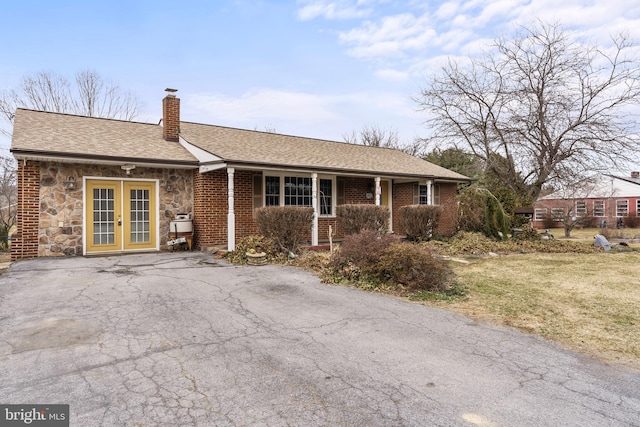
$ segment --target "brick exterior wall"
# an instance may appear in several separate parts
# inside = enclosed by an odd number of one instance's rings
[[[375,197],[368,199],[366,197],[366,193],[371,192],[375,195],[373,188],[375,184],[375,180],[372,178],[340,177],[337,179],[344,181],[345,194],[344,195],[345,199],[344,204],[375,204]]]
[[[394,184],[392,192],[393,196],[392,203],[392,217],[394,234],[405,235],[405,230],[400,225],[400,218],[399,211],[401,207],[414,204],[414,187],[415,183],[402,183],[398,184]]]
[[[456,233],[457,229],[458,210],[457,195],[457,184],[453,183],[438,183],[440,190],[440,204],[443,209],[440,219],[439,225],[437,229],[436,234],[447,237],[451,236]]]
[[[582,222],[579,226],[588,227],[600,227],[602,222],[606,220],[607,228],[616,228],[617,222],[621,217],[624,227],[638,227],[640,224],[640,212],[637,208],[639,203],[640,197],[608,197],[604,198],[592,198],[571,200],[569,199],[541,200],[535,203],[534,208],[534,216],[531,223],[533,228],[540,229],[548,228],[552,224],[553,227],[559,228],[563,227],[563,220],[549,222],[535,219],[535,209],[547,209],[546,216],[552,218],[551,209],[557,208],[563,210],[563,215],[570,211],[575,215],[575,204],[577,200],[585,201],[589,218]],[[627,201],[628,212],[627,216],[619,217],[616,214],[617,200]],[[594,217],[594,201],[600,201],[604,202],[604,216]]]
[[[227,246],[228,185],[228,178],[227,169],[204,173],[194,172],[194,217],[195,247],[202,249]],[[253,216],[253,176],[262,172],[252,171],[236,170],[234,174],[234,198],[235,230],[236,242],[239,238],[258,233]]]
[[[38,256],[38,235],[40,200],[40,163],[27,160],[26,165],[19,160],[17,172],[17,190],[18,194],[17,203],[17,231],[12,235],[11,248],[11,259],[14,260],[34,258]]]
[[[227,246],[227,219],[228,209],[227,170],[223,169],[202,174],[196,170],[187,170],[135,168],[128,177],[118,166],[77,165],[48,162],[27,162],[26,166],[20,162],[18,169],[18,230],[12,237],[12,260],[43,256],[80,255],[83,248],[83,205],[82,176],[157,179],[160,184],[159,204],[160,246],[164,247],[169,236],[169,222],[179,212],[191,212],[193,216],[195,237],[194,248],[203,249]],[[254,201],[253,182],[254,175],[262,175],[261,171],[236,170],[234,174],[234,199],[236,231],[236,241],[246,236],[258,233],[253,214]],[[337,201],[349,204],[375,204],[375,198],[367,199],[366,195],[373,190],[374,178],[338,177],[339,185],[344,185],[344,194],[335,195]],[[448,236],[455,232],[457,215],[456,184],[439,184],[441,205],[444,209],[437,234]],[[399,208],[414,203],[414,183],[392,184],[393,229],[396,234],[404,234],[399,225]],[[320,241],[328,241],[329,224],[331,225],[336,239],[344,237],[337,226],[337,219],[333,217],[321,217],[318,221],[318,237]],[[76,189],[70,190],[64,187],[69,176],[75,177]],[[167,184],[171,184],[171,191],[167,191]]]
[[[194,183],[194,210],[193,221],[195,236],[195,240],[194,247],[203,249],[211,246],[222,245],[226,245],[227,237],[227,215],[228,211],[227,188],[227,169],[209,172],[204,174],[194,171],[193,181]]]
[[[243,237],[257,234],[258,230],[253,215],[253,176],[262,174],[258,171],[236,171],[234,178],[234,196],[236,235],[236,241]]]

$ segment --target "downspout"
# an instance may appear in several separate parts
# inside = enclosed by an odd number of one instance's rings
[[[24,240],[24,196],[25,187],[24,180],[24,170],[26,166],[27,161],[25,157],[23,160],[23,166],[21,172],[21,187],[22,191],[21,200],[21,212],[19,224],[20,242],[21,242],[20,249],[20,259],[24,259],[24,245],[25,247]]]
[[[312,237],[311,242],[312,246],[318,246],[318,236],[319,232],[318,227],[318,214],[317,191],[317,173],[312,173],[311,177],[312,179],[312,202],[313,214]]]

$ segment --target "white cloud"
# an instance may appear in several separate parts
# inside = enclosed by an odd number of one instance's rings
[[[458,11],[460,6],[458,1],[451,1],[442,3],[435,13],[435,16],[439,19],[448,19],[454,16]]]
[[[403,73],[413,74],[420,64],[430,57],[446,55],[476,55],[490,47],[494,40],[503,35],[510,37],[519,26],[527,27],[539,20],[548,23],[559,23],[566,30],[587,38],[590,43],[608,44],[611,36],[626,30],[634,39],[640,40],[640,5],[627,2],[612,2],[608,0],[564,0],[559,3],[555,0],[446,0],[437,4],[411,0],[393,3],[403,8],[402,13],[398,13],[398,7],[394,9],[387,8],[378,3],[367,20],[350,29],[339,32],[339,39],[347,48],[347,53],[355,58],[371,61],[378,69],[375,73],[379,78],[387,80],[401,77]]]
[[[348,51],[352,55],[359,58],[375,59],[381,57],[401,57],[406,55],[407,51],[414,51],[426,48],[429,42],[436,36],[436,32],[430,25],[430,19],[426,13],[417,17],[410,13],[384,17],[379,23],[368,21],[362,27],[340,34],[340,40],[344,43],[355,46]]]
[[[320,0],[309,1],[308,3],[297,11],[297,16],[299,20],[304,21],[311,20],[320,17],[331,20],[350,19],[363,18],[367,16],[372,12],[370,8],[361,9],[357,7],[369,3],[358,1],[356,5],[350,5],[347,1],[341,0],[334,1]]]

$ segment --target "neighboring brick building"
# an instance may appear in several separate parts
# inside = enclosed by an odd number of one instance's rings
[[[606,227],[613,228],[620,226],[633,227],[640,225],[640,172],[632,172],[630,176],[626,177],[604,174],[578,182],[573,185],[538,199],[534,206],[533,227],[540,228],[561,227],[566,216],[572,221],[578,221],[582,226],[599,227],[606,223]]]
[[[399,207],[410,204],[440,204],[444,209],[438,234],[451,235],[455,230],[457,184],[469,180],[464,176],[396,150],[180,121],[180,100],[171,91],[163,100],[163,125],[86,117],[21,109],[16,112],[11,151],[18,162],[17,231],[12,238],[12,259],[48,256],[159,250],[167,244],[172,220],[180,213],[192,214],[196,248],[223,247],[234,248],[236,239],[255,233],[254,208],[267,205],[313,206],[316,213],[310,236],[311,245],[327,239],[329,225],[336,229],[335,206],[350,203],[382,204],[389,207],[392,215],[390,230],[402,235],[397,216]]]

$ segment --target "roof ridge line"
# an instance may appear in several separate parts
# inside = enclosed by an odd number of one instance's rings
[[[108,121],[125,123],[140,124],[158,126],[158,124],[149,122],[144,122],[132,120],[119,119],[115,118],[101,117],[89,116],[78,114],[64,112],[60,112],[41,110],[34,109],[21,107],[16,108],[16,110],[20,110],[38,113],[50,114],[55,115],[89,119],[104,120]]]

